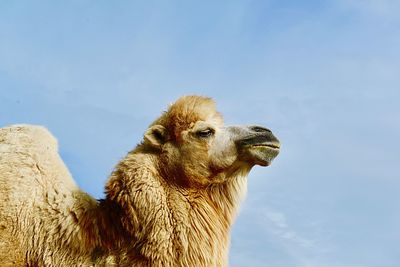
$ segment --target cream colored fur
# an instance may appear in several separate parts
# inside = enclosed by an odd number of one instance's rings
[[[222,125],[222,118],[215,110],[213,102],[209,98],[195,97],[184,97],[179,100],[149,128],[142,143],[119,162],[106,184],[106,199],[97,201],[79,189],[58,154],[57,141],[45,128],[39,126],[19,125],[0,129],[0,266],[194,266],[227,266],[229,231],[237,210],[239,202],[246,190],[246,177],[252,166],[238,161],[236,152],[225,135]],[[193,133],[196,129],[210,125],[215,128],[216,142],[196,140]]]

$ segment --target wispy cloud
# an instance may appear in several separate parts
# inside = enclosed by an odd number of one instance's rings
[[[263,210],[260,214],[260,218],[264,219],[260,222],[265,226],[263,228],[270,236],[274,238],[276,244],[280,244],[292,261],[292,266],[301,267],[360,267],[363,265],[348,263],[344,263],[339,259],[332,260],[328,255],[331,252],[327,244],[321,244],[326,242],[325,238],[307,232],[295,230],[296,226],[298,227],[295,222],[291,222],[284,213],[268,207]],[[321,227],[322,222],[313,222],[309,224],[316,230]]]
[[[305,237],[301,234],[297,232],[290,226],[286,217],[284,213],[280,212],[271,209],[267,209],[262,213],[263,218],[262,223],[266,224],[265,225],[265,230],[272,234],[280,242],[284,245],[288,247],[293,247],[308,249],[316,249],[314,240]]]

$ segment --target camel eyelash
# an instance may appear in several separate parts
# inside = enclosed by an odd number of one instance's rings
[[[208,129],[198,131],[196,132],[196,136],[202,138],[206,138],[212,136],[215,132],[215,130],[210,128],[206,128]]]

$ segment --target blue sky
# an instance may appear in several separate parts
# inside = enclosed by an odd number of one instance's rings
[[[0,126],[18,123],[42,124],[49,128],[59,140],[61,154],[78,183],[84,190],[99,198],[103,196],[103,184],[115,163],[139,142],[146,127],[176,98],[185,94],[209,95],[215,99],[228,124],[259,124],[269,126],[282,141],[282,152],[270,168],[255,167],[250,175],[248,195],[232,231],[230,266],[315,267],[400,267],[400,173],[399,169],[400,133],[400,16],[400,2],[395,0],[259,1],[152,1],[75,1],[1,1],[0,6]]]

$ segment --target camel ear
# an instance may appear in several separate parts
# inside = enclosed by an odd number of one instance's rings
[[[167,130],[164,126],[160,125],[153,125],[147,130],[144,136],[144,140],[146,144],[149,144],[153,146],[158,147],[162,145],[167,142],[168,138],[168,135]]]

